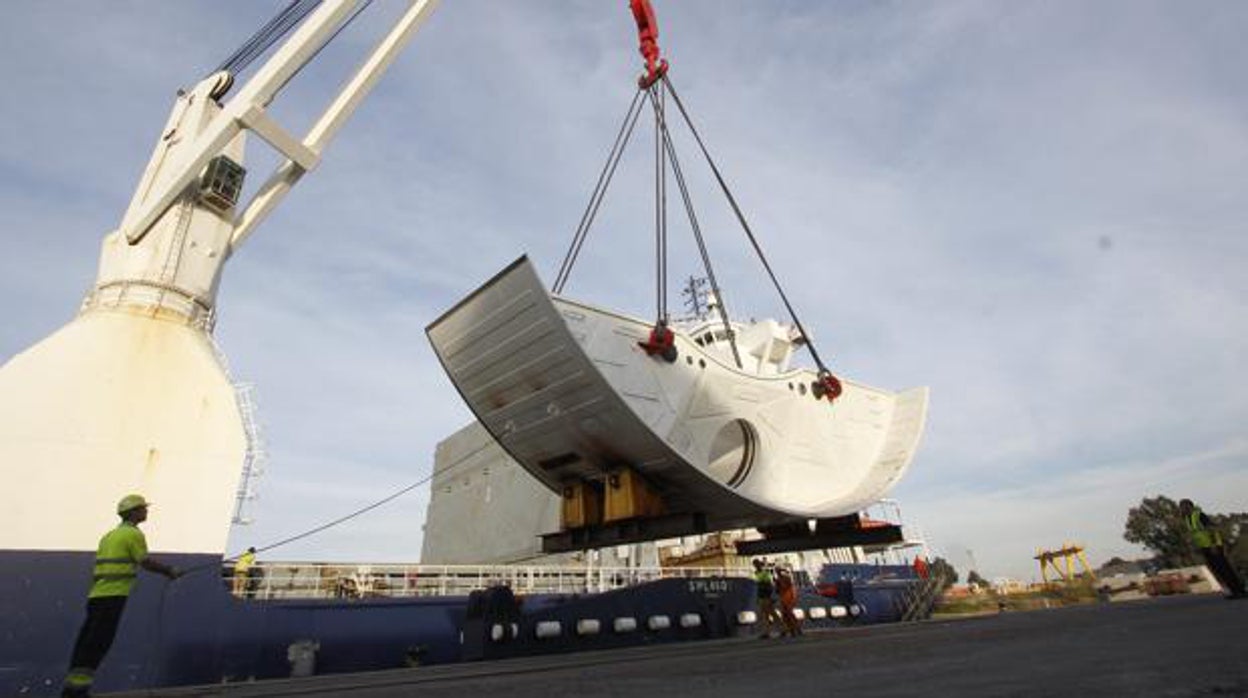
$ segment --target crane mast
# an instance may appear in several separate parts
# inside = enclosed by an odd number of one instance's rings
[[[294,135],[271,117],[267,109],[287,84],[354,15],[361,0],[325,0],[231,99],[222,102],[235,77],[225,72],[216,72],[180,94],[118,229],[106,236],[96,287],[85,304],[157,304],[162,310],[195,315],[212,311],[222,264],[254,231],[307,172],[316,167],[325,148],[437,5],[437,0],[410,0],[399,18],[303,136]],[[282,160],[248,202],[239,202],[244,174],[244,143],[249,131],[280,153]]]

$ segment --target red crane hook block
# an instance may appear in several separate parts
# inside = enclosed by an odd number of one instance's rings
[[[827,397],[829,404],[830,404],[843,393],[843,387],[840,381],[830,372],[825,370],[820,372],[817,379],[812,385],[812,392],[816,399]]]
[[[660,57],[660,49],[657,42],[658,36],[657,23],[654,12],[649,0],[630,0],[630,6],[638,28],[641,55],[645,58],[646,68],[646,73],[639,78],[639,85],[641,89],[647,89],[657,81],[667,72],[668,62]]]
[[[678,350],[675,344],[675,334],[664,322],[660,321],[652,328],[647,340],[637,343],[649,357],[658,356],[670,364],[678,358]]]

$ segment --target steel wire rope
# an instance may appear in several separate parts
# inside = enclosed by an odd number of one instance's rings
[[[296,7],[292,7],[290,12],[276,18],[275,22],[256,36],[254,40],[226,69],[232,72],[241,72],[251,65],[255,60],[266,52],[304,18],[317,6],[317,2],[303,2]]]
[[[656,277],[656,322],[666,325],[668,319],[667,296],[667,238],[666,195],[666,164],[663,143],[663,100],[661,91],[656,98],[657,88],[652,85],[647,91],[655,113],[655,191]]]
[[[251,49],[244,53],[240,50],[241,55],[228,58],[217,70],[225,70],[233,75],[243,70],[304,19],[321,4],[322,0],[292,0],[291,4],[253,36],[244,46],[251,45]],[[371,5],[374,0],[363,0],[307,58],[298,65],[275,90],[281,90],[309,64]]]
[[[257,57],[263,53],[320,4],[321,0],[292,0],[289,4],[263,26],[219,65],[216,70],[237,73],[242,71]]]
[[[635,94],[613,144],[607,160],[599,176],[589,202],[578,224],[576,232],[558,272],[552,288],[552,293],[559,294],[566,284],[597,211],[600,206],[623,151],[631,136],[641,111],[641,99],[643,91],[639,89]]]
[[[292,80],[301,73],[304,68],[317,58],[322,51],[339,36],[339,34],[355,21],[356,18],[372,4],[373,0],[364,0],[351,14],[348,18],[341,23],[312,53],[312,54],[295,69],[277,89],[281,89]]]
[[[827,373],[828,370],[816,350],[813,339],[805,330],[742,212],[699,134],[679,97],[665,73],[661,80],[675,101],[679,111],[690,130],[753,248],[758,256],[809,350],[821,373]]]
[[[258,46],[265,42],[270,32],[290,14],[303,0],[291,0],[284,9],[275,15],[218,65],[215,70],[235,72],[246,65],[246,57]]]
[[[688,216],[690,224],[707,276],[708,281],[716,298],[716,307],[725,329],[736,365],[740,370],[743,366],[735,339],[735,333],[730,322],[726,306],[718,285],[704,237],[700,228],[684,176],[667,128],[665,120],[660,120],[664,146]]]
[[[397,490],[386,496],[367,505],[342,516],[299,533],[263,546],[256,546],[256,553],[265,552],[309,537],[349,521],[386,504],[431,481],[439,475],[443,475],[457,468],[462,462],[439,470],[435,470],[416,481]],[[180,576],[185,576],[219,564],[214,561],[185,569]],[[223,556],[221,563],[236,561],[241,554],[230,556]]]
[[[439,470],[434,470],[417,481],[398,490],[383,498],[343,516],[300,533],[254,549],[256,553],[268,551],[311,536],[353,519],[392,501],[441,475],[449,473],[469,461],[465,459]],[[179,572],[177,578],[169,579],[162,587],[157,608],[155,650],[145,661],[144,673],[160,672],[159,662],[154,670],[148,664],[154,657],[159,658],[164,642],[164,614],[168,592],[172,587],[172,583],[183,577],[206,570],[220,567],[225,563],[237,561],[241,554],[230,556],[223,556],[220,561],[213,561],[192,566]],[[157,679],[161,675],[156,673]]]
[[[319,5],[319,1],[314,1],[302,5],[295,11],[280,19],[278,23],[262,36],[236,63],[234,67],[235,72],[240,72],[248,67],[258,58],[263,55],[276,43],[303,20],[307,15]]]

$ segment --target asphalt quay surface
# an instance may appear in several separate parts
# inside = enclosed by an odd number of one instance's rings
[[[650,698],[870,695],[882,696],[1248,696],[1248,600],[1227,601],[1217,596],[1187,596],[925,622],[837,629],[790,640],[735,639],[429,667],[382,672],[111,694],[115,696],[225,696],[236,698],[283,696],[359,696],[363,698],[497,696],[512,698],[550,698],[600,696],[643,696]]]

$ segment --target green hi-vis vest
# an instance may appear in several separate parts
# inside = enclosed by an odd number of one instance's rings
[[[765,595],[769,597],[774,590],[774,584],[772,576],[767,570],[759,570],[754,573],[754,579],[757,585],[757,593],[761,596]]]
[[[1193,543],[1196,547],[1204,549],[1222,546],[1222,538],[1217,530],[1206,528],[1200,519],[1202,513],[1199,507],[1194,507],[1187,520],[1188,525]]]
[[[97,551],[93,574],[93,583],[89,593],[89,598],[128,596],[137,577],[139,563],[147,557],[147,549],[145,537],[141,530],[131,522],[124,522],[101,538]]]

